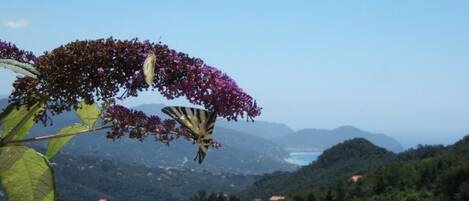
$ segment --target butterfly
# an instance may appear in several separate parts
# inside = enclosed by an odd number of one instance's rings
[[[197,154],[194,159],[194,161],[198,159],[199,165],[203,161],[205,157],[211,142],[212,142],[212,133],[214,129],[215,122],[217,117],[216,112],[210,112],[205,110],[194,108],[173,106],[175,107],[166,107],[162,109],[162,112],[168,115],[182,125],[190,135],[193,140],[199,145],[199,149]]]
[[[155,53],[151,52],[150,52],[144,62],[143,68],[143,72],[145,77],[145,82],[150,86],[153,84],[154,80],[154,73],[156,61],[156,57]]]

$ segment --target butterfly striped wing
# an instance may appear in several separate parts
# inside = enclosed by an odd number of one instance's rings
[[[199,163],[202,163],[208,150],[209,145],[212,140],[212,135],[216,119],[216,112],[208,112],[208,111],[195,108],[173,106],[175,107],[166,107],[162,109],[162,112],[168,115],[174,119],[179,123],[190,133],[192,138],[199,144],[199,149],[197,154],[194,160],[198,160]]]

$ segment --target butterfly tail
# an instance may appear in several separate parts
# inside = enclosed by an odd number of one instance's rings
[[[195,155],[194,161],[197,161],[198,158],[198,163],[201,164],[205,158],[209,145],[201,144],[200,146],[199,144],[199,149],[196,156]]]

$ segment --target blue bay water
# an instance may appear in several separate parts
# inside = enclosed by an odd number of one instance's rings
[[[323,152],[290,152],[290,157],[284,160],[288,161],[287,162],[302,166],[308,165],[309,164],[317,159],[322,153]]]

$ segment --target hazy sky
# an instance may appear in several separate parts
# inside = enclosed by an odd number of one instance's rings
[[[260,120],[286,123],[294,129],[309,128],[333,128],[343,125],[353,125],[369,131],[385,133],[396,138],[406,145],[417,143],[449,143],[469,133],[469,1],[269,1],[83,1],[72,3],[61,1],[1,1],[4,7],[0,13],[0,39],[13,42],[21,48],[33,51],[38,55],[59,45],[78,39],[94,39],[112,36],[121,39],[139,38],[165,42],[172,48],[202,59],[232,76],[243,89],[253,96],[264,109]],[[181,101],[166,102],[156,93],[147,93],[136,99],[128,100],[128,105],[151,103],[181,104]],[[6,94],[10,92],[14,74],[4,70],[0,70],[0,94]]]

